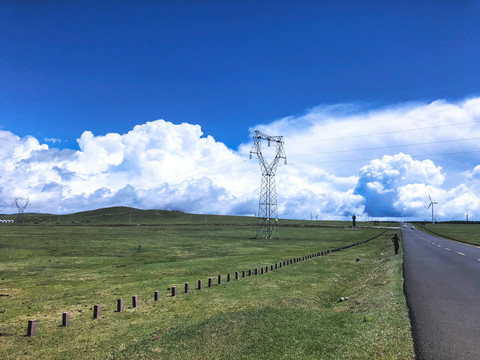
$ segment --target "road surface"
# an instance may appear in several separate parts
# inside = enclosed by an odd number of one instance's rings
[[[412,329],[417,359],[431,359],[435,360],[450,359],[480,359],[480,248],[435,237],[422,232],[418,229],[411,229],[411,224],[402,229],[402,235],[404,254],[404,274],[405,282],[404,286],[412,322]]]

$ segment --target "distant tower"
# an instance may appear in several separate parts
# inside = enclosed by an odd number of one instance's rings
[[[427,206],[427,211],[431,206],[432,210],[432,224],[436,223],[435,222],[434,213],[434,206],[432,205],[437,204],[439,203],[432,201],[431,197],[430,196],[429,194],[429,198],[430,202],[428,208]]]
[[[286,165],[287,161],[283,146],[283,136],[269,136],[264,134],[257,130],[255,130],[253,138],[254,144],[250,153],[250,160],[254,154],[258,159],[262,176],[259,202],[257,231],[256,238],[258,238],[260,232],[263,231],[265,238],[270,239],[274,230],[277,235],[279,239],[278,226],[278,217],[276,193],[275,173],[278,166],[279,159],[283,158]],[[276,153],[275,157],[269,165],[262,155],[261,144],[261,140],[266,140],[269,147],[271,142],[276,142]]]
[[[18,211],[18,215],[17,220],[18,223],[23,223],[23,217],[25,208],[29,205],[30,200],[29,198],[15,197],[14,200],[14,204],[12,204],[12,206],[16,206]]]

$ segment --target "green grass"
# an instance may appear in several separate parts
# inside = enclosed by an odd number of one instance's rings
[[[41,358],[66,359],[70,358],[255,359],[412,359],[413,351],[408,315],[403,294],[402,257],[393,255],[389,232],[365,244],[319,258],[304,261],[264,274],[226,283],[226,273],[264,267],[280,261],[346,245],[371,238],[385,230],[365,228],[354,230],[339,226],[333,227],[289,226],[281,228],[282,240],[255,240],[255,227],[249,218],[223,217],[210,218],[192,214],[147,212],[141,224],[165,223],[169,226],[118,226],[130,210],[118,208],[72,215],[67,226],[48,225],[47,215],[33,215],[38,225],[1,226],[0,251],[0,327],[0,359]],[[37,319],[37,335],[25,338],[27,321]],[[207,278],[224,275],[224,283],[207,289]],[[61,314],[66,311],[71,313],[71,326],[66,328],[61,327]],[[94,303],[102,306],[102,319],[92,319]],[[124,298],[126,309],[121,313],[115,313],[117,298]],[[140,307],[131,308],[132,295],[139,295]],[[107,224],[105,213],[110,214],[114,226],[87,226]],[[190,282],[191,294],[182,294],[184,282]],[[170,297],[170,286],[177,286],[178,297]],[[195,290],[198,278],[204,281],[203,291]],[[152,301],[155,289],[161,292],[160,302]],[[337,302],[341,296],[349,296],[348,301]]]
[[[450,224],[452,223],[438,223],[434,224],[428,223],[420,227],[429,231],[435,235],[443,236],[444,237],[455,240],[471,244],[476,246],[480,246],[480,224],[476,223]]]
[[[159,226],[168,225],[190,225],[221,224],[256,225],[256,219],[252,217],[191,214],[178,211],[150,210],[143,210],[126,207],[113,207],[111,208],[101,209],[82,212],[66,215],[62,215],[27,213],[24,214],[24,223],[31,225],[55,225],[55,224],[76,226],[81,225],[94,225],[98,226],[105,225],[111,226],[116,225],[120,226],[151,225]],[[337,221],[300,220],[279,219],[279,224],[284,225],[314,227],[341,227],[352,226],[351,222]],[[373,221],[367,222],[357,221],[357,227],[369,227],[373,226]],[[17,220],[17,214],[9,214],[5,215],[0,215],[0,218],[7,219]],[[397,226],[397,223],[387,222],[380,222],[381,226]]]

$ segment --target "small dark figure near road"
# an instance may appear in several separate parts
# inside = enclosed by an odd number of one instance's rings
[[[353,227],[356,227],[356,217],[354,214],[352,217]]]
[[[395,254],[398,254],[399,248],[399,243],[400,239],[397,233],[395,233],[393,237],[392,236],[391,240],[394,244]]]

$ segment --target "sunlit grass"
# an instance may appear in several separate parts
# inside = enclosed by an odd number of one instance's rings
[[[464,223],[460,224],[442,223],[430,224],[432,223],[428,223],[420,226],[423,228],[431,232],[436,235],[443,236],[455,240],[467,243],[478,246],[480,246],[480,224],[476,223]]]
[[[281,229],[282,240],[255,240],[255,225],[249,226],[228,219],[223,225],[203,224],[196,217],[196,225],[140,226],[34,225],[1,227],[0,244],[0,321],[0,358],[172,358],[299,358],[324,359],[351,358],[413,358],[408,317],[402,290],[401,258],[393,256],[388,233],[368,243],[323,257],[301,262],[260,275],[233,280],[234,272],[269,266],[277,262],[362,241],[383,233],[378,229],[349,230],[340,226],[331,228],[285,227]],[[37,319],[37,335],[25,338],[28,319]],[[61,327],[61,314],[67,311],[71,313],[71,325],[67,328]],[[101,319],[92,319],[94,304],[102,305]],[[116,313],[117,298],[125,299],[125,312]],[[131,298],[137,294],[141,304],[132,309]],[[191,294],[183,294],[184,282],[190,282]],[[170,286],[177,286],[178,297],[170,297]],[[160,302],[153,302],[153,292],[160,291]],[[195,290],[199,279],[203,280],[203,291]],[[223,274],[223,285],[217,285],[217,274]],[[214,278],[214,287],[207,288],[208,277]],[[340,296],[349,296],[348,301],[337,303]],[[232,282],[226,283],[226,273],[232,274]]]

